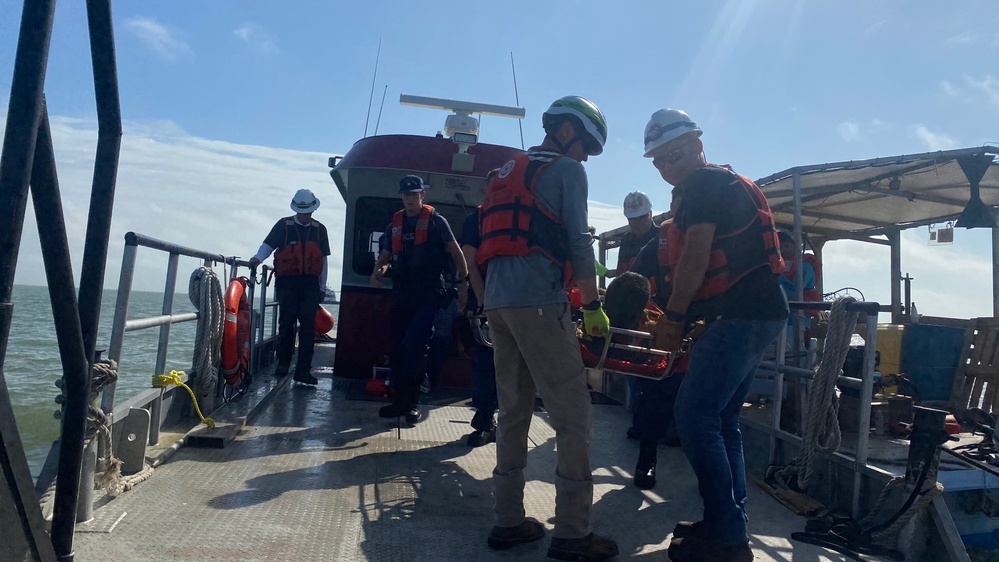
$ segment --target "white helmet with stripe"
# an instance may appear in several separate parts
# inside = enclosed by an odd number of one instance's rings
[[[697,125],[684,111],[672,109],[661,109],[654,113],[646,126],[644,135],[645,157],[652,157],[653,151],[671,141],[689,133],[695,133],[698,138],[703,132]]]

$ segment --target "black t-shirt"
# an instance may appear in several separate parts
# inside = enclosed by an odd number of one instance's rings
[[[459,243],[460,246],[469,246],[478,249],[481,243],[481,235],[479,229],[479,216],[478,212],[474,212],[466,218],[463,224],[461,239]],[[467,294],[467,301],[466,310],[475,311],[478,307],[478,301],[469,283]],[[478,267],[476,263],[469,263],[467,268]]]
[[[276,251],[292,241],[305,241],[307,237],[311,241],[317,241],[324,256],[331,255],[330,246],[326,227],[318,221],[314,220],[309,226],[304,226],[294,222],[293,227],[287,227],[285,219],[281,219],[272,228],[264,240],[266,244]],[[318,241],[316,240],[317,234],[313,228],[318,228]]]
[[[715,166],[706,166],[695,171],[675,188],[674,197],[681,196],[676,212],[676,223],[681,232],[694,225],[708,223],[716,225],[715,237],[730,234],[747,224],[756,213],[755,205],[745,192],[738,177],[727,169]],[[754,270],[740,280],[724,294],[702,301],[692,303],[688,312],[689,316],[712,319],[721,316],[729,319],[778,320],[788,316],[787,302],[778,282],[777,275],[765,266]]]
[[[631,231],[626,232],[622,238],[618,251],[617,263],[619,269],[623,267],[636,257],[645,245],[651,240],[657,237],[660,225],[653,223],[652,227],[645,233],[641,235],[636,235]]]
[[[329,239],[326,227],[318,221],[313,219],[309,226],[304,226],[293,220],[293,226],[286,225],[287,218],[283,218],[276,223],[265,238],[264,243],[272,248],[276,252],[291,242],[300,243],[307,240],[317,242],[323,255],[327,256],[331,255]],[[275,276],[275,289],[284,288],[319,288],[319,277],[311,275],[285,275],[283,276]]]
[[[440,286],[449,271],[453,271],[453,266],[449,267],[450,260],[445,249],[450,242],[455,241],[455,237],[447,220],[438,213],[434,213],[428,226],[425,257],[429,260],[421,270],[400,277],[400,271],[393,271],[393,288],[397,295],[418,300],[426,297]],[[416,225],[420,215],[410,216],[404,214],[403,219],[402,237],[404,248],[409,248],[415,240]],[[392,251],[391,237],[392,223],[388,224],[379,239],[379,250]]]

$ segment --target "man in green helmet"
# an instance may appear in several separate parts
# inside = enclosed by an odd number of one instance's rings
[[[560,560],[606,560],[619,553],[615,541],[592,534],[590,527],[593,486],[590,464],[591,410],[590,397],[565,287],[574,282],[582,295],[586,331],[593,336],[604,336],[610,328],[598,298],[591,237],[587,229],[587,177],[581,162],[601,153],[607,137],[606,119],[596,105],[581,97],[571,96],[556,100],[542,117],[546,136],[542,144],[506,163],[489,186],[481,208],[481,242],[477,254],[478,264],[487,266],[484,303],[494,348],[499,409],[497,433],[497,464],[494,470],[495,496],[495,524],[487,542],[493,549],[504,549],[543,538],[546,529],[538,520],[525,517],[524,493],[529,431],[537,391],[556,431],[558,462],[555,478],[556,504],[553,536],[547,556]]]

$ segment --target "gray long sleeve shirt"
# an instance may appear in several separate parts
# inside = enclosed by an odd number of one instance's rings
[[[588,188],[585,170],[579,162],[563,156],[539,173],[535,186],[535,195],[537,202],[562,220],[567,234],[569,256],[576,279],[596,277],[592,245],[592,238],[588,231],[588,215],[587,206]],[[485,292],[485,310],[502,308],[535,306],[568,302],[562,280],[562,273],[552,261],[537,252],[524,256],[507,256],[494,258],[488,262]],[[557,157],[556,153],[531,149],[528,154],[542,158]]]

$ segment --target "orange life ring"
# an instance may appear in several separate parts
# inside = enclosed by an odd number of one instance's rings
[[[246,293],[246,288],[249,281],[246,277],[238,277],[229,284],[225,296],[225,312],[221,356],[221,364],[222,374],[228,384],[234,386],[240,383],[248,374],[250,357],[250,307]]]
[[[320,335],[326,334],[333,329],[335,323],[334,316],[328,310],[321,306],[317,310],[315,317],[315,334]]]

